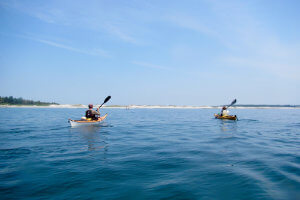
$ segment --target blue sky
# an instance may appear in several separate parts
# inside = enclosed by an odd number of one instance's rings
[[[104,1],[76,1],[0,0],[0,96],[14,96],[37,100],[76,104],[101,103],[108,94],[112,96],[111,104],[188,105],[217,105],[229,103],[236,97],[241,104],[300,104],[300,1],[259,0],[243,1],[190,0],[184,1],[139,0],[133,1],[110,0]]]

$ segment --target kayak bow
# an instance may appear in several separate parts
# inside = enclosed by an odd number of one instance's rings
[[[98,118],[98,120],[75,120],[69,119],[69,122],[72,127],[82,125],[97,125],[102,123],[107,116],[107,114],[106,114],[103,116]]]

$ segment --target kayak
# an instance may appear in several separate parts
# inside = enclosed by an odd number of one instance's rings
[[[107,116],[107,114],[106,114],[103,116],[98,118],[98,120],[75,120],[69,119],[69,122],[72,127],[76,126],[85,125],[98,125],[102,123]]]
[[[215,118],[220,119],[236,120],[237,120],[237,116],[235,115],[220,116],[219,114],[214,114]]]

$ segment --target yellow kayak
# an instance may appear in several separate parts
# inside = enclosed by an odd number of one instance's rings
[[[218,114],[214,114],[215,118],[220,119],[236,120],[237,120],[237,116],[235,115],[231,115],[221,116]]]
[[[69,122],[73,128],[73,126],[84,125],[94,125],[99,124],[104,121],[104,120],[107,116],[107,114],[106,114],[103,116],[98,118],[98,120],[75,120],[69,119]]]

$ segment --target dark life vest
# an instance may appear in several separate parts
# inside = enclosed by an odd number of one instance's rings
[[[86,118],[90,118],[95,119],[95,117],[96,119],[95,114],[92,114],[92,110],[87,110],[86,113]]]

